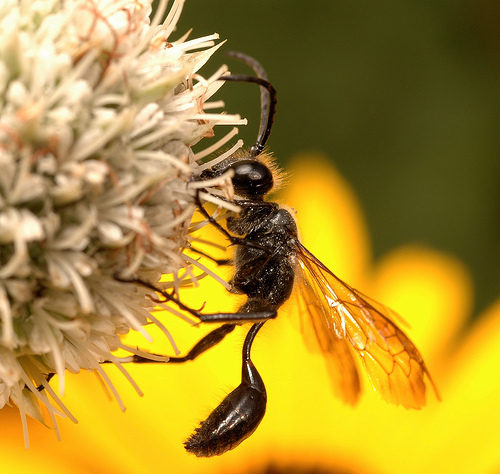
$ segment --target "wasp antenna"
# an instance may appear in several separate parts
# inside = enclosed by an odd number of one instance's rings
[[[268,79],[267,74],[263,66],[254,58],[250,56],[240,52],[236,51],[229,51],[224,54],[227,57],[235,59],[251,67],[259,78],[266,80]]]
[[[237,82],[246,82],[255,83],[261,86],[261,115],[259,133],[256,142],[250,149],[249,153],[251,157],[257,156],[262,152],[269,137],[274,120],[276,111],[277,97],[276,90],[267,79],[267,75],[262,65],[255,59],[243,53],[232,51],[225,54],[227,56],[236,59],[250,66],[258,76],[256,77],[245,75],[230,75],[222,76],[218,79],[223,80]]]

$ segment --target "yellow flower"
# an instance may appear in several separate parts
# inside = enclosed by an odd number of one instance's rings
[[[17,412],[1,410],[2,463],[6,472],[75,472],[149,472],[226,473],[263,472],[272,465],[276,472],[312,472],[396,473],[495,472],[500,466],[500,386],[497,375],[500,364],[500,302],[495,303],[473,326],[467,327],[472,302],[472,286],[468,272],[456,258],[423,247],[409,246],[393,250],[373,267],[368,238],[360,207],[349,185],[319,155],[300,155],[291,168],[292,178],[280,199],[297,210],[303,243],[338,276],[402,314],[410,326],[405,330],[420,350],[444,400],[439,404],[430,390],[428,406],[418,412],[385,404],[363,379],[364,392],[358,405],[350,409],[333,397],[322,357],[308,352],[293,322],[291,302],[283,307],[277,319],[266,324],[255,344],[251,355],[267,386],[268,411],[258,430],[235,450],[217,458],[199,459],[185,453],[182,442],[229,390],[239,384],[244,327],[194,362],[177,365],[143,365],[127,367],[145,395],[140,400],[124,378],[108,370],[128,409],[123,415],[114,401],[108,402],[91,374],[67,377],[68,390],[65,399],[81,422],[77,427],[67,420],[60,423],[61,443],[35,422],[29,424],[31,448],[25,452]],[[238,302],[210,279],[203,279],[200,288],[183,290],[180,296],[194,308],[206,300],[205,312],[236,309]],[[173,333],[180,348],[186,352],[209,328],[193,328],[165,313],[160,317]],[[157,351],[168,350],[168,344],[157,335]],[[212,228],[210,239],[223,240]]]

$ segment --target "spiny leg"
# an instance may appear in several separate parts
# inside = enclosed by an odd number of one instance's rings
[[[127,362],[142,363],[181,363],[194,360],[199,356],[222,341],[226,335],[232,332],[236,326],[247,322],[262,323],[268,320],[276,317],[277,313],[275,309],[264,310],[249,312],[227,313],[200,314],[202,322],[209,323],[224,323],[223,325],[210,332],[197,342],[189,352],[184,357],[169,357],[168,361],[158,360],[154,360],[138,355],[134,355],[127,359]],[[249,305],[245,303],[241,308],[245,308]],[[108,363],[111,361],[106,361],[102,363]],[[161,354],[151,354],[157,356]]]
[[[233,244],[238,243],[234,241],[235,237],[230,234],[220,223],[216,221],[212,215],[207,212],[202,203],[200,198],[200,194],[202,190],[198,188],[195,190],[195,194],[194,198],[196,206],[201,213],[209,222],[211,224],[216,228]]]
[[[194,197],[196,206],[201,213],[208,221],[211,224],[221,232],[228,240],[232,245],[241,245],[262,250],[268,252],[269,250],[268,248],[248,239],[243,238],[234,236],[227,231],[222,225],[207,212],[202,203],[199,195],[202,189],[196,189],[195,195]],[[240,201],[230,201],[237,205],[244,205],[248,203],[247,201]],[[259,205],[266,206],[273,205],[264,201],[259,203]]]
[[[164,297],[166,301],[154,301],[160,303],[169,302],[173,302],[182,310],[187,312],[196,318],[201,322],[210,323],[230,323],[239,324],[247,322],[252,322],[265,321],[269,319],[274,319],[277,315],[276,309],[267,309],[249,312],[223,313],[202,313],[189,307],[180,301],[178,297],[165,290],[158,289],[155,285],[143,280],[135,278],[133,279],[125,279],[121,278],[117,275],[114,277],[119,281],[138,284],[142,285],[158,293]]]
[[[223,266],[232,265],[233,261],[229,258],[218,259],[196,248],[191,245],[190,247],[189,245],[189,250],[198,254],[211,260],[219,266]]]
[[[46,382],[50,382],[50,381],[55,374],[56,376],[56,374],[51,372],[51,373],[46,374],[45,379],[46,377]],[[42,391],[46,388],[45,387],[43,384],[41,384],[36,387],[37,391],[41,392]],[[30,388],[26,385],[25,384],[25,388],[29,389]]]
[[[223,340],[225,336],[234,330],[235,326],[249,322],[255,323],[274,319],[277,315],[276,309],[271,308],[269,309],[255,308],[256,310],[249,311],[247,301],[237,313],[202,313],[189,307],[181,302],[176,296],[165,291],[157,288],[152,284],[139,279],[128,279],[130,280],[119,279],[121,281],[140,284],[158,293],[164,297],[166,301],[172,302],[195,317],[201,322],[208,323],[223,323],[223,325],[215,329],[200,339],[186,355],[182,357],[170,357],[169,360],[153,360],[136,354],[130,357],[127,357],[125,362],[142,363],[181,363],[193,360]],[[101,363],[111,363],[111,361],[104,361]],[[151,354],[157,356],[161,354]]]
[[[221,326],[212,331],[199,340],[186,355],[182,357],[169,357],[169,359],[165,361],[148,359],[150,358],[137,355],[133,355],[130,362],[139,363],[182,363],[194,360],[199,356],[222,341],[226,335],[233,331],[237,324],[228,323]],[[160,354],[151,354],[155,356]]]

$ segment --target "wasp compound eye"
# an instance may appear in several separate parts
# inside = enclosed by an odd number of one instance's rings
[[[273,178],[271,170],[264,164],[258,161],[250,159],[238,161],[230,165],[229,169],[233,169],[235,173],[232,182],[236,193],[243,197],[252,198],[257,198],[262,197],[272,189],[273,185]]]

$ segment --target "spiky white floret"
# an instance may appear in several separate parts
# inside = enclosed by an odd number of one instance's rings
[[[64,372],[95,371],[113,388],[99,362],[110,360],[126,372],[112,352],[119,348],[126,349],[119,337],[132,329],[151,339],[143,326],[153,321],[170,337],[166,328],[149,313],[153,303],[146,297],[148,289],[116,280],[117,270],[124,277],[134,274],[155,282],[163,273],[175,273],[189,265],[181,254],[193,209],[193,190],[186,185],[198,166],[190,147],[212,131],[214,124],[242,124],[238,116],[203,112],[212,106],[206,102],[223,83],[215,80],[226,70],[222,68],[207,80],[196,74],[217,48],[215,34],[200,39],[170,41],[184,1],[175,0],[166,19],[162,21],[167,1],[162,1],[152,21],[149,0],[5,0],[0,8],[0,408],[11,401],[19,407],[26,434],[26,413],[42,421],[41,405],[45,405],[56,428],[55,415],[71,415],[57,397],[64,392]],[[55,392],[45,379],[52,373],[58,374],[58,388]],[[182,270],[189,277],[193,272]]]

